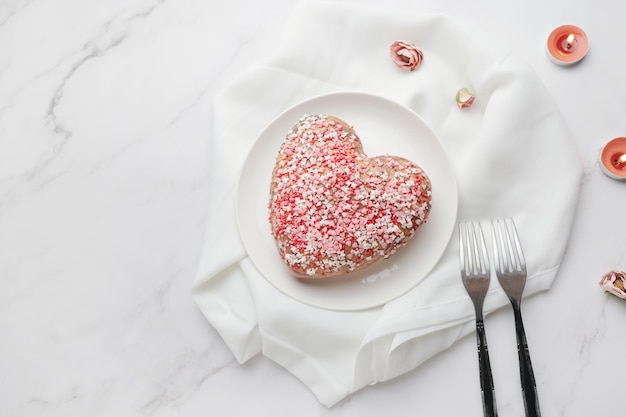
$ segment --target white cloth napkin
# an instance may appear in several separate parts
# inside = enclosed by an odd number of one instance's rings
[[[460,279],[457,235],[454,234],[440,262],[425,280],[408,293],[380,307],[356,312],[340,312],[311,307],[282,294],[264,279],[250,261],[239,238],[235,215],[235,186],[247,152],[266,125],[286,109],[307,98],[333,91],[361,91],[383,96],[411,108],[437,132],[453,164],[459,187],[459,220],[514,217],[523,244],[529,272],[525,295],[548,289],[556,275],[566,247],[578,197],[583,166],[567,129],[547,90],[528,66],[477,28],[445,16],[402,14],[342,3],[316,2],[297,5],[275,55],[243,72],[215,98],[211,195],[204,249],[192,295],[205,316],[241,363],[260,353],[286,368],[312,390],[322,404],[330,406],[366,385],[390,379],[413,369],[474,329],[474,310]],[[425,53],[422,66],[413,72],[396,68],[389,55],[389,45],[397,39],[412,42]],[[484,307],[490,312],[509,303],[494,279]],[[468,87],[477,97],[473,107],[461,111],[455,104],[455,93],[462,87]]]

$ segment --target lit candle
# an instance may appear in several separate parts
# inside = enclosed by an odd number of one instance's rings
[[[613,162],[613,165],[619,169],[626,168],[626,153],[622,154],[617,158],[618,157],[616,157]]]
[[[566,38],[564,42],[563,44],[562,42],[562,47],[564,51],[571,52],[575,49],[576,45],[575,46],[576,39],[574,34],[569,34]]]
[[[618,137],[608,142],[603,149],[600,156],[600,166],[605,174],[613,179],[626,180],[626,137]]]
[[[588,50],[588,40],[587,36],[583,30],[573,25],[565,25],[559,27],[552,31],[548,38],[547,44],[547,48],[549,56],[553,62],[559,65],[571,65],[581,60],[586,54]]]

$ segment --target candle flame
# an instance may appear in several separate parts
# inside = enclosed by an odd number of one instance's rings
[[[575,38],[574,34],[569,34],[566,40],[566,49],[570,49],[572,46],[574,42]]]

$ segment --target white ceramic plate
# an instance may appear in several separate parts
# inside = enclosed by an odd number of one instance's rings
[[[326,94],[304,101],[287,110],[270,123],[255,142],[246,160],[239,180],[237,200],[237,218],[240,235],[246,250],[252,261],[264,277],[280,291],[304,303],[326,309],[345,311],[360,310],[381,305],[407,292],[424,279],[439,260],[449,241],[455,225],[458,203],[456,179],[445,151],[433,130],[416,114],[408,108],[387,99],[363,93],[346,92]],[[420,227],[410,242],[389,258],[360,271],[342,277],[317,280],[299,279],[292,277],[280,257],[270,230],[268,211],[270,182],[277,152],[288,131],[305,114],[325,114],[337,116],[353,126],[362,141],[365,153],[369,156],[385,154],[401,156],[413,161],[423,168],[431,180],[433,192],[431,213],[428,222]]]

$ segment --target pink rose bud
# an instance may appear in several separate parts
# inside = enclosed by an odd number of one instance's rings
[[[622,299],[626,300],[626,272],[618,271],[611,270],[604,275],[600,281],[599,284],[605,291],[618,297]]]
[[[390,53],[393,60],[396,65],[401,68],[407,68],[412,71],[421,65],[423,58],[423,53],[412,44],[398,40],[393,43],[390,47]]]
[[[457,104],[460,109],[464,109],[470,107],[474,103],[475,99],[475,95],[468,90],[467,88],[463,87],[457,92],[455,100],[456,100]]]

